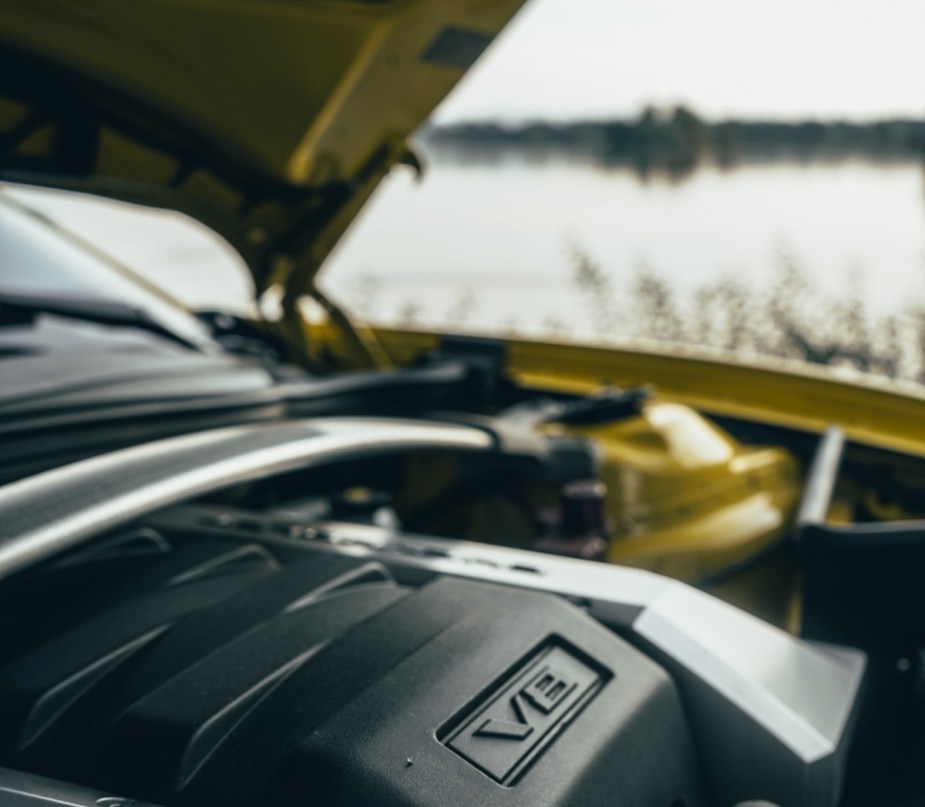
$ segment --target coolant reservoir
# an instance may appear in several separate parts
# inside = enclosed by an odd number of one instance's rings
[[[591,439],[599,446],[602,463],[601,477],[608,489],[608,507],[615,527],[607,558],[613,562],[644,568],[694,583],[703,583],[770,547],[784,536],[799,495],[798,470],[794,458],[784,449],[745,447],[692,409],[678,404],[651,402],[642,407],[640,414],[611,424],[565,428],[566,433]]]

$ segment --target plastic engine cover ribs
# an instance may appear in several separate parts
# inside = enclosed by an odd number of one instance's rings
[[[691,742],[674,683],[660,667],[580,610],[559,597],[488,584],[441,577],[419,587],[398,585],[380,563],[317,554],[294,559],[263,547],[200,538],[169,541],[155,531],[141,531],[72,555],[0,595],[4,607],[0,648],[0,765],[161,805],[413,805],[468,804],[693,807],[702,803]]]

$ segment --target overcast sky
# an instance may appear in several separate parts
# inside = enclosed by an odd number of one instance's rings
[[[493,117],[510,119],[595,117],[635,115],[645,103],[685,103],[709,117],[738,116],[872,118],[891,114],[925,116],[925,0],[769,0],[759,3],[736,0],[531,0],[437,113],[440,121]]]

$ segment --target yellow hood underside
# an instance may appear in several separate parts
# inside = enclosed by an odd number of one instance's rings
[[[297,274],[307,287],[331,248],[387,170],[404,156],[406,139],[442,100],[524,0],[384,0],[377,2],[266,0],[8,0],[0,5],[0,178],[73,189],[179,210],[202,220],[233,242],[251,266],[259,293],[272,282],[286,282]]]

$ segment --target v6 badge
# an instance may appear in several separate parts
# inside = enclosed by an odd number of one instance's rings
[[[591,701],[611,675],[593,661],[555,640],[550,640],[531,655],[525,664],[520,664],[479,698],[482,704],[473,714],[453,717],[446,725],[450,728],[440,738],[445,745],[500,783],[510,785],[554,742],[568,723]]]

